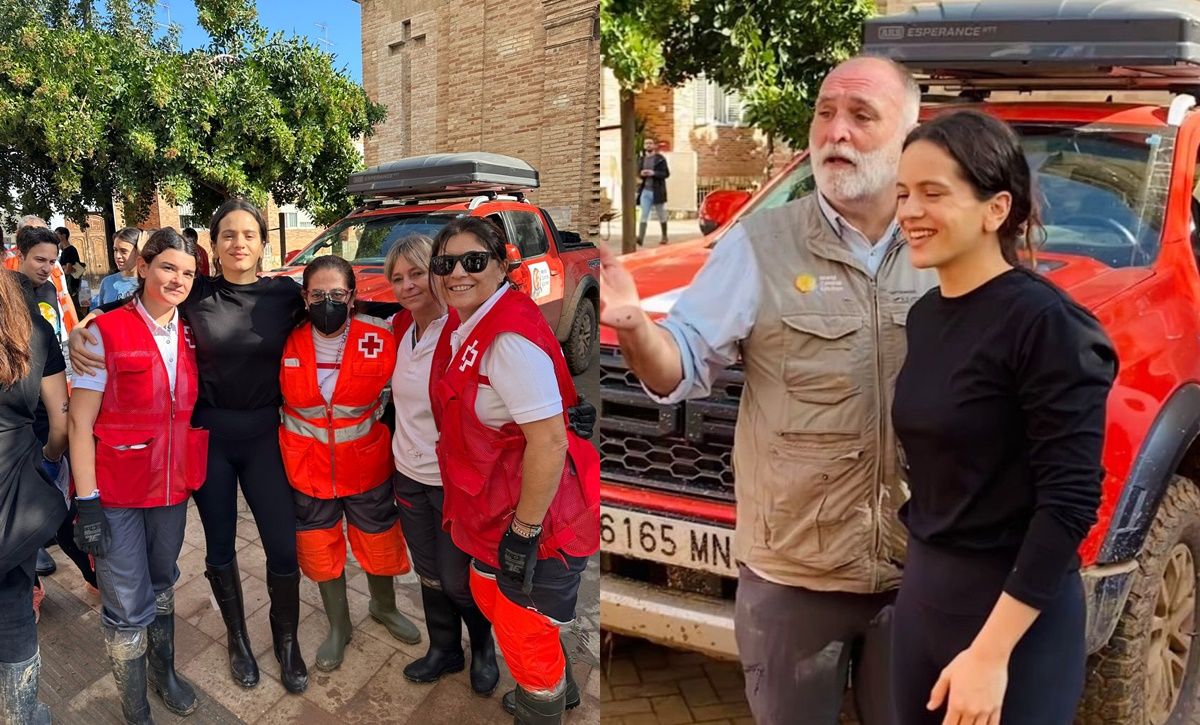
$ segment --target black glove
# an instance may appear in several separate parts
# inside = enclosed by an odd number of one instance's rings
[[[591,439],[597,416],[596,408],[580,394],[577,405],[568,408],[568,428],[584,439]]]
[[[504,534],[499,545],[498,554],[499,567],[501,575],[520,585],[523,592],[527,594],[532,591],[532,583],[537,556],[540,533],[528,538],[519,535],[510,527]]]
[[[96,497],[84,499],[76,499],[78,511],[78,517],[74,526],[74,541],[80,549],[98,558],[103,558],[106,554],[110,539],[110,534],[100,501],[100,497]]]

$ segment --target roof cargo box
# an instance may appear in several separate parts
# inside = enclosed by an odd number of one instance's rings
[[[864,26],[864,53],[890,57],[930,80],[950,80],[946,85],[987,88],[1138,89],[1190,89],[1200,85],[1200,0],[967,0],[949,0],[939,3],[919,4],[903,13],[869,19]]]
[[[412,157],[384,164],[350,175],[346,191],[350,194],[359,194],[369,198],[392,197],[426,198],[510,192],[538,188],[539,182],[537,170],[520,159],[492,153],[471,152],[434,154]]]

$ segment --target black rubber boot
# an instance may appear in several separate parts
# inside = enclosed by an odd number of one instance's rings
[[[548,698],[536,697],[518,686],[514,692],[515,711],[514,716],[514,725],[561,725],[565,710],[566,694],[565,689],[555,696]]]
[[[294,693],[303,693],[308,685],[308,673],[299,647],[297,633],[299,618],[299,570],[287,575],[276,574],[267,569],[268,592],[270,599],[270,618],[275,657],[279,661],[281,670],[281,681],[287,691]]]
[[[317,583],[330,627],[329,632],[317,651],[315,659],[315,666],[322,671],[336,670],[343,662],[346,645],[351,641],[352,627],[350,618],[345,576],[344,571],[337,579]]]
[[[570,657],[564,645],[563,651],[566,663],[565,670],[565,710],[572,710],[580,705],[581,699],[577,684],[574,679]],[[502,705],[505,711],[511,714],[516,714],[517,708],[517,691],[513,690],[506,693],[502,699]]]
[[[395,593],[393,577],[389,575],[375,575],[367,573],[368,588],[370,595],[368,610],[371,617],[385,626],[393,638],[408,644],[418,644],[421,640],[420,631],[413,622],[399,612],[395,604]]]
[[[22,662],[14,663],[0,663],[0,722],[36,725],[50,725],[51,721],[49,707],[37,699],[40,669],[40,653],[36,653],[30,658]]]
[[[491,624],[478,608],[472,605],[469,609],[462,611],[461,615],[470,635],[470,643],[472,654],[470,677],[472,689],[477,695],[490,696],[495,690],[499,680],[499,672],[496,660],[495,647],[491,629]]]
[[[661,238],[660,245],[664,245],[668,243],[668,222],[660,222],[661,230]]]
[[[429,641],[429,648],[425,656],[407,665],[403,671],[404,677],[411,682],[422,683],[433,683],[445,674],[461,672],[466,665],[461,643],[461,628],[462,620],[452,600],[439,588],[435,588],[422,584],[421,589],[423,607]]]
[[[156,615],[154,622],[147,629],[148,641],[148,658],[147,679],[149,687],[161,697],[168,710],[179,716],[187,716],[196,710],[198,703],[194,689],[190,683],[176,672],[174,664],[174,602],[173,589],[168,589],[155,597]]]
[[[641,222],[643,223],[639,223],[637,237],[637,245],[642,247],[646,231],[646,222]]]
[[[104,631],[107,650],[118,692],[125,721],[129,725],[154,725],[147,696],[147,637],[146,630],[119,630],[105,627]]]
[[[236,559],[223,566],[206,565],[205,576],[209,581],[227,630],[227,641],[231,676],[238,685],[248,688],[255,687],[259,680],[259,670],[249,642],[245,624],[245,617],[241,581]]]

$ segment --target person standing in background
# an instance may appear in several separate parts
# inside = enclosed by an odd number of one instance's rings
[[[80,283],[84,267],[77,249],[70,241],[70,229],[60,226],[53,231],[58,238],[60,251],[58,260],[66,276],[67,289],[77,315],[79,314],[79,295]]]
[[[198,263],[197,271],[200,276],[210,276],[210,266],[208,254],[198,241],[198,234],[194,228],[188,227],[182,230],[183,237],[191,241],[195,246]]]
[[[114,236],[112,244],[113,258],[118,271],[105,277],[101,283],[94,306],[98,306],[132,297],[139,285],[136,267],[128,264],[137,251],[141,231],[133,227],[127,227],[118,231]]]
[[[665,204],[667,200],[666,180],[670,175],[669,166],[664,156],[658,152],[658,145],[654,139],[648,138],[644,142],[644,152],[638,163],[640,181],[638,189],[639,223],[637,242],[640,247],[644,241],[649,216],[652,210],[660,224],[662,233],[661,244],[668,243],[668,225]]]

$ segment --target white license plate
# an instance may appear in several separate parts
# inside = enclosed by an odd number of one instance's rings
[[[601,534],[602,550],[606,552],[690,568],[727,576],[736,576],[736,566],[732,552],[733,529],[685,521],[608,506],[601,506]]]

